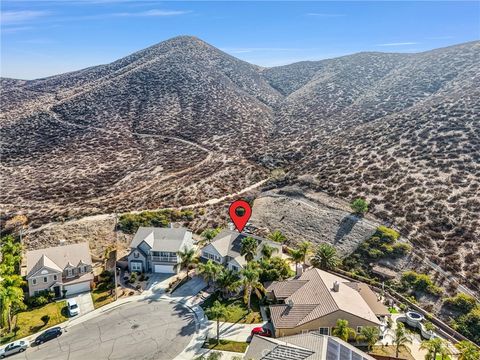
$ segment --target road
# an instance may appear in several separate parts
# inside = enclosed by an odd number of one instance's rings
[[[9,359],[52,360],[85,360],[93,359],[97,360],[136,359],[157,359],[162,360],[173,359],[187,347],[196,330],[194,315],[182,305],[163,300],[147,299],[119,306],[83,323],[70,327],[58,338],[41,345],[29,348],[26,352],[9,357]]]

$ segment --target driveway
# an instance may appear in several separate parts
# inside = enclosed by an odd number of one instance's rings
[[[86,292],[82,293],[69,296],[67,296],[67,299],[75,299],[79,307],[79,316],[85,315],[89,312],[94,310],[94,306],[92,298],[90,292]]]
[[[194,276],[193,278],[186,283],[175,290],[172,294],[173,297],[189,297],[197,295],[199,292],[207,286],[206,282],[200,277],[198,276]]]
[[[173,359],[187,347],[196,330],[195,318],[193,314],[182,305],[168,301],[145,299],[138,302],[124,304],[106,311],[91,319],[66,329],[64,333],[58,338],[41,345],[30,348],[25,352],[8,358],[10,359],[49,360],[77,360],[93,359],[97,360],[136,359]]]
[[[156,273],[148,273],[149,279],[147,283],[147,291],[156,292],[165,292],[169,284],[173,279],[175,275],[176,274]]]

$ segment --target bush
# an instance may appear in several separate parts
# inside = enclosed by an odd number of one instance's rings
[[[41,319],[44,324],[44,326],[49,322],[50,318],[50,316],[48,315],[43,315],[41,318]]]
[[[167,227],[171,222],[178,221],[192,221],[196,214],[191,210],[185,210],[181,211],[175,210],[161,210],[157,211],[146,211],[136,214],[129,213],[119,216],[118,229],[126,233],[133,234],[142,226]]]
[[[350,205],[355,214],[361,215],[365,214],[368,210],[368,203],[365,199],[359,198],[358,198],[354,200]]]
[[[408,288],[417,291],[429,293],[433,295],[440,295],[443,291],[442,289],[435,285],[429,276],[425,274],[419,274],[414,271],[408,271],[403,273],[401,281],[404,288]]]
[[[452,309],[460,312],[464,314],[468,313],[476,307],[478,306],[475,298],[469,295],[462,293],[460,293],[455,296],[448,298],[444,300],[444,305]]]

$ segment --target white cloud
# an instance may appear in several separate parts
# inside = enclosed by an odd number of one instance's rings
[[[49,14],[49,12],[43,11],[35,11],[28,10],[24,11],[2,11],[0,17],[1,17],[1,21],[3,25],[13,24],[24,23],[39,17],[45,16]]]
[[[342,14],[328,13],[308,13],[305,15],[310,16],[319,17],[328,18],[343,17],[347,16],[346,14]]]
[[[169,10],[151,9],[153,10],[149,10],[141,12],[127,12],[119,13],[107,14],[107,15],[119,17],[151,17],[174,16],[183,15],[191,12],[190,11],[174,10]]]
[[[389,43],[377,44],[376,46],[388,47],[401,46],[416,45],[420,43],[416,42],[397,42],[395,43]]]

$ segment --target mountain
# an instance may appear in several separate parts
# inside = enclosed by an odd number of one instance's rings
[[[416,54],[360,53],[327,60],[302,62],[274,68],[262,68],[237,59],[194,37],[182,36],[161,43],[109,64],[38,80],[1,79],[2,182],[5,190],[0,196],[6,216],[23,211],[38,224],[60,218],[99,213],[195,204],[234,193],[268,177],[271,168],[280,167],[288,172],[290,181],[348,200],[362,195],[371,202],[372,212],[386,222],[395,224],[420,247],[451,269],[466,274],[478,274],[480,253],[479,189],[480,185],[480,90],[480,42],[473,42]]]

